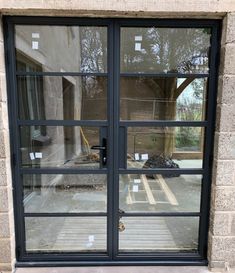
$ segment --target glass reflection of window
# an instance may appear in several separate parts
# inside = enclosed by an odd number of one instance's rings
[[[20,118],[27,120],[41,120],[45,119],[45,111],[43,93],[43,81],[42,77],[35,76],[35,77],[29,76],[31,77],[24,76],[19,77],[17,82],[18,88],[18,93],[22,95],[19,98],[19,104],[21,104],[20,111]],[[38,72],[42,71],[42,66],[29,58],[17,52],[17,70],[28,72]],[[37,137],[41,135],[45,135],[45,132],[43,131],[43,127],[39,126],[32,126],[31,137],[33,138]]]

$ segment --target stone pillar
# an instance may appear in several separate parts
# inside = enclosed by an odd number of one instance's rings
[[[4,48],[3,39],[2,20],[0,23],[0,272],[12,272],[14,265],[15,253],[14,222],[13,212],[12,189],[12,184],[10,164],[9,132],[8,119],[7,106],[6,83],[5,65],[4,58]]]
[[[215,271],[223,269],[227,270],[231,267],[235,267],[235,13],[228,13],[226,17],[223,21],[223,28],[221,50],[221,57],[219,81],[218,91],[217,120],[215,136],[214,155],[214,163],[212,183],[211,214],[209,235],[208,256],[210,268]]]

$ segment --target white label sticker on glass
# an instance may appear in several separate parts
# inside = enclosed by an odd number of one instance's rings
[[[38,33],[32,33],[32,38],[40,39],[38,38],[40,38],[40,34]]]
[[[93,235],[89,235],[89,242],[94,242],[95,236]]]
[[[142,36],[135,36],[135,41],[142,41]]]
[[[134,158],[135,156],[135,160],[140,160],[139,153],[135,153]]]
[[[142,160],[148,160],[148,154],[142,154],[141,157]]]
[[[31,160],[34,160],[35,158],[34,153],[30,153],[29,155]]]
[[[37,50],[38,50],[39,46],[39,45],[38,41],[32,41],[32,49]]]
[[[138,184],[141,183],[141,179],[134,179],[134,183]]]
[[[35,154],[35,158],[40,158],[41,160],[42,156],[42,153],[40,152],[36,152]]]
[[[141,43],[135,43],[135,51],[141,51]]]
[[[138,185],[133,185],[133,192],[138,192]]]

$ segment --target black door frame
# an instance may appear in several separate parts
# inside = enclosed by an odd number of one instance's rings
[[[17,266],[47,266],[104,265],[133,265],[137,264],[150,265],[207,265],[207,235],[208,231],[211,175],[213,158],[213,137],[215,125],[216,101],[216,96],[219,60],[221,22],[217,20],[162,19],[117,19],[83,18],[38,17],[4,16],[4,32],[6,59],[9,117],[10,125],[11,155],[12,174],[13,178],[16,245]],[[54,120],[46,121],[19,121],[18,114],[16,83],[16,75],[30,75],[30,72],[22,73],[16,71],[14,41],[14,24],[56,25],[108,26],[108,73],[92,73],[98,75],[108,76],[108,101],[113,103],[108,103],[108,122],[99,122],[99,126],[108,127],[108,152],[109,164],[107,170],[97,170],[93,173],[106,173],[110,182],[108,189],[108,205],[107,212],[108,224],[107,251],[109,255],[103,253],[83,254],[76,253],[52,254],[32,254],[26,253],[24,241],[24,216],[29,216],[33,214],[23,212],[22,195],[22,185],[20,177],[21,173],[68,173],[79,174],[88,172],[75,169],[64,170],[52,169],[28,169],[23,171],[20,167],[19,144],[18,129],[20,125],[82,125],[97,126],[96,121],[58,121]],[[154,253],[150,255],[137,253],[118,254],[118,234],[117,226],[119,218],[118,211],[118,192],[118,179],[119,173],[138,173],[138,171],[119,168],[119,144],[125,146],[123,139],[119,139],[118,133],[120,129],[129,125],[147,126],[152,126],[201,126],[205,128],[206,134],[204,148],[204,165],[202,169],[185,169],[171,170],[170,172],[185,174],[203,174],[203,182],[201,198],[201,212],[193,215],[186,213],[153,213],[152,216],[158,216],[162,215],[171,217],[182,216],[200,216],[199,243],[198,253]],[[111,113],[119,113],[119,88],[120,70],[119,66],[120,52],[120,26],[146,27],[150,26],[167,27],[174,27],[211,28],[211,49],[210,53],[209,74],[197,74],[198,77],[208,77],[208,86],[206,120],[197,122],[159,121],[147,122],[119,121],[119,116]],[[88,73],[37,72],[32,74],[56,76],[65,75],[80,76]],[[157,172],[163,174],[170,171],[161,169],[142,170],[142,173],[150,173]],[[189,77],[191,74],[168,73],[167,76]],[[155,76],[162,76],[166,77],[166,73],[154,73]],[[73,213],[69,216],[84,216],[84,214]],[[57,214],[49,213],[48,216],[58,216]],[[37,216],[46,216],[42,213],[37,213]],[[66,214],[60,212],[59,217]],[[137,216],[142,214],[133,214]]]

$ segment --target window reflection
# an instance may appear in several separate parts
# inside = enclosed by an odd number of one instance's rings
[[[142,76],[140,77],[122,77],[121,80],[120,96],[121,94],[120,105],[121,108],[120,115],[121,120],[169,120],[192,121],[199,121],[205,119],[205,108],[206,98],[207,78],[197,78],[193,77],[187,78],[165,77],[146,77]]]
[[[59,72],[107,72],[107,27],[83,26],[82,27],[76,26],[60,26],[18,25],[15,27],[16,57],[17,61],[19,60],[21,55],[26,56],[41,65],[44,72],[54,71]],[[17,71],[25,71],[24,67],[17,65]]]
[[[210,29],[182,28],[135,28],[127,27],[121,29],[121,72],[151,72],[155,73],[158,72],[167,73],[171,72],[184,73],[208,73],[209,70],[208,65],[208,56],[210,44]]]
[[[129,168],[165,168],[169,169],[188,168],[202,168],[204,133],[204,128],[200,127],[128,127],[127,150],[127,164]]]
[[[28,168],[37,167],[50,168],[48,167],[69,168],[82,168],[97,169],[100,165],[100,155],[99,151],[91,149],[91,146],[96,145],[100,143],[100,133],[98,128],[94,127],[66,126],[40,126],[45,134],[35,135],[34,126],[21,126],[20,138],[22,166]]]

